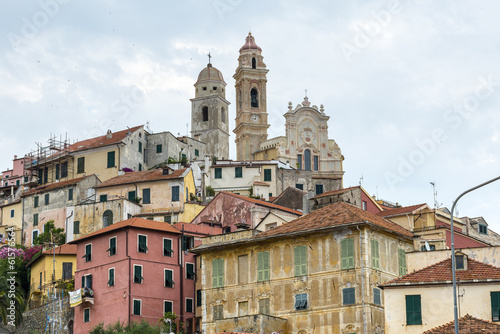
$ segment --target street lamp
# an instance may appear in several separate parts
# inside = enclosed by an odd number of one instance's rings
[[[451,211],[451,242],[452,264],[453,290],[454,308],[454,322],[455,334],[459,334],[458,310],[457,305],[456,282],[456,264],[454,238],[454,228],[453,223],[454,209],[459,199],[466,194],[484,186],[495,181],[500,179],[500,176],[495,178],[467,190],[460,194],[453,203]]]

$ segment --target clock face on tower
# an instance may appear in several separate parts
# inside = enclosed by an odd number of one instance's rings
[[[252,121],[256,123],[257,122],[261,119],[260,118],[258,115],[252,115],[251,118]]]

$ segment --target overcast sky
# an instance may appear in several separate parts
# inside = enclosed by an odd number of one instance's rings
[[[436,184],[438,204],[450,208],[454,199],[464,190],[500,175],[500,26],[498,17],[500,1],[251,1],[229,0],[201,1],[84,1],[70,0],[10,1],[2,0],[0,14],[0,170],[11,168],[13,155],[21,156],[36,148],[36,143],[46,144],[51,134],[69,138],[71,142],[147,123],[153,132],[167,131],[185,136],[190,130],[191,103],[198,74],[208,63],[207,53],[211,52],[213,65],[221,71],[227,84],[227,98],[230,102],[230,129],[234,129],[235,105],[233,74],[237,66],[238,51],[250,29],[261,49],[268,69],[269,138],[285,134],[283,114],[290,100],[294,106],[303,101],[305,88],[312,104],[323,104],[329,117],[329,137],[336,140],[344,156],[344,187],[361,184],[368,192],[386,200],[406,205],[426,203],[433,207],[432,181]],[[465,196],[458,204],[459,216],[483,216],[492,228],[500,232],[499,181]],[[234,135],[231,131],[231,157],[235,159]]]

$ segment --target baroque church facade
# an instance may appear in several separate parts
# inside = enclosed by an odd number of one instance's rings
[[[314,189],[319,183],[328,185],[321,191],[336,190],[342,188],[343,170],[342,162],[344,158],[335,140],[328,138],[328,121],[330,117],[326,115],[323,105],[311,105],[306,95],[303,102],[295,107],[289,101],[288,110],[284,115],[286,122],[286,135],[268,139],[267,131],[270,126],[268,122],[267,103],[267,68],[262,55],[262,48],[257,45],[253,36],[249,33],[243,46],[239,49],[238,66],[234,74],[236,95],[236,114],[234,130],[238,161],[251,161],[278,160],[290,166],[295,173],[287,172],[283,178],[289,186],[304,185],[303,190]],[[207,144],[207,153],[223,160],[229,157],[228,102],[225,98],[225,83],[222,73],[209,63],[200,73],[195,86],[195,98],[191,99],[192,105],[192,137]]]

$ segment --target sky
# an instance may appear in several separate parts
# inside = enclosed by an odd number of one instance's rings
[[[99,1],[55,0],[21,1],[1,0],[0,5],[0,170],[11,168],[14,155],[22,156],[37,148],[37,143],[45,146],[50,136],[76,141],[139,125],[146,125],[153,132],[169,131],[176,135],[189,135],[194,84],[200,71],[207,65],[210,51],[213,66],[221,71],[227,84],[226,97],[230,103],[230,129],[234,129],[235,100],[233,75],[237,66],[238,52],[250,30],[261,49],[268,69],[267,100],[270,127],[269,138],[285,134],[284,117],[289,101],[295,106],[303,101],[305,89],[312,105],[323,105],[329,119],[329,137],[337,142],[344,157],[344,187],[362,185],[371,195],[405,206],[422,203],[434,206],[433,182],[436,188],[436,206],[451,208],[453,201],[464,191],[500,175],[500,25],[498,19],[500,1],[329,1],[260,0],[158,1],[103,0]],[[499,180],[466,195],[457,203],[458,216],[484,217],[492,229],[500,232]],[[236,157],[234,135],[231,131],[231,159]]]

